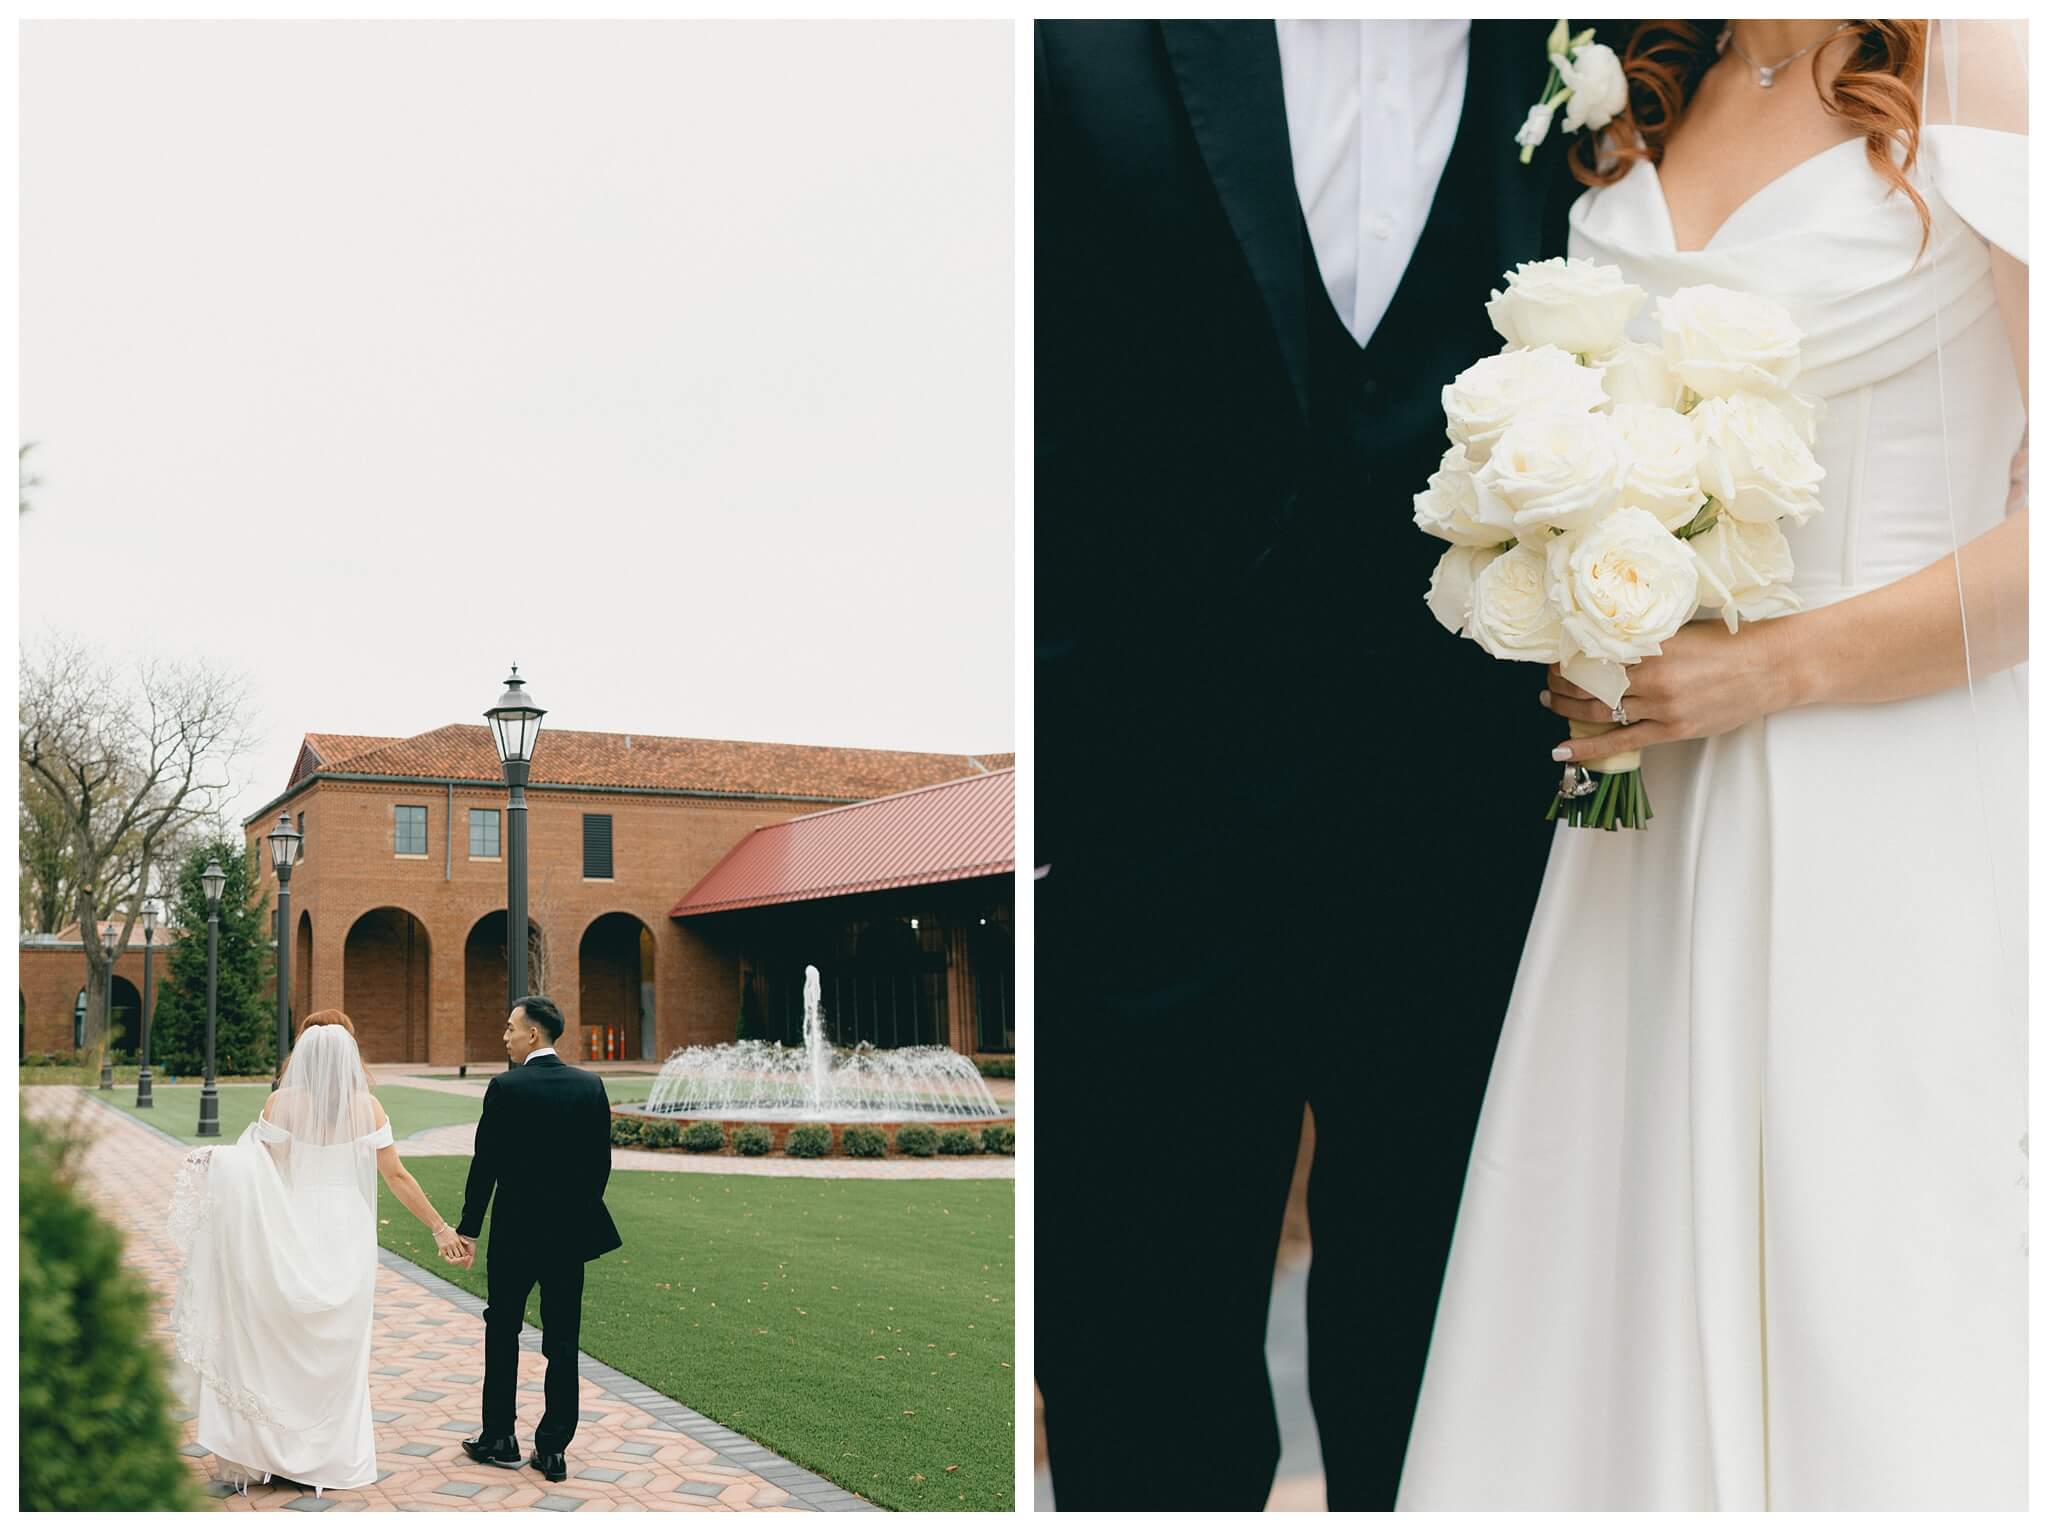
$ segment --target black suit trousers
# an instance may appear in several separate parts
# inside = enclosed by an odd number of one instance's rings
[[[547,1359],[543,1415],[534,1434],[535,1451],[564,1451],[575,1435],[579,1415],[578,1354],[584,1263],[577,1255],[544,1254],[524,1249],[500,1251],[494,1244],[487,1257],[487,1294],[482,1429],[487,1440],[515,1433],[520,1336],[527,1299],[538,1283],[543,1353]]]

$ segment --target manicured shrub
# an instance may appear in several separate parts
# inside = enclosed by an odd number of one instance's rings
[[[822,1158],[829,1153],[831,1145],[831,1131],[829,1127],[818,1125],[807,1125],[793,1129],[786,1139],[784,1152],[790,1157],[803,1158]]]
[[[674,1148],[684,1136],[674,1121],[648,1121],[641,1123],[639,1137],[641,1146],[652,1149]]]
[[[726,1139],[723,1125],[714,1121],[696,1121],[681,1133],[680,1140],[682,1148],[691,1152],[716,1152],[724,1147]],[[671,1124],[670,1131],[675,1131]]]
[[[749,1123],[738,1128],[733,1135],[733,1146],[740,1155],[754,1157],[767,1155],[772,1149],[772,1134],[766,1126],[758,1123]]]
[[[1015,1057],[992,1057],[976,1060],[979,1071],[984,1077],[1010,1079],[1015,1077]]]
[[[639,1143],[642,1139],[642,1125],[639,1119],[627,1116],[613,1115],[611,1119],[611,1143],[616,1146],[629,1146]]]
[[[170,1417],[173,1400],[166,1376],[167,1356],[152,1334],[156,1295],[123,1261],[122,1236],[98,1215],[72,1184],[73,1141],[23,1116],[20,1129],[19,1252],[19,1505],[23,1511],[197,1510],[205,1504],[178,1449],[181,1433]]]
[[[932,1157],[938,1152],[939,1140],[937,1131],[929,1126],[915,1125],[901,1128],[896,1136],[895,1145],[898,1153],[915,1157]]]
[[[941,1134],[938,1146],[939,1153],[947,1155],[973,1155],[980,1151],[981,1145],[977,1136],[973,1131],[963,1128],[953,1128]]]
[[[984,1151],[992,1154],[1015,1155],[1015,1133],[1012,1127],[1005,1125],[991,1125],[982,1130],[982,1145]]]
[[[864,1158],[882,1158],[886,1151],[886,1138],[880,1130],[861,1126],[849,1126],[843,1130],[841,1138],[842,1147],[848,1156]]]

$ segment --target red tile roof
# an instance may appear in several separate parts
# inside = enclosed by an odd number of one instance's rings
[[[1014,764],[1014,755],[971,756],[544,729],[536,742],[531,779],[534,783],[571,786],[652,788],[747,795],[861,800],[945,781]],[[290,786],[316,769],[355,775],[444,778],[497,782],[503,772],[487,725],[456,724],[405,739],[308,734]]]
[[[1002,770],[803,816],[753,830],[670,910],[677,917],[1004,874],[1014,870],[1014,768]]]

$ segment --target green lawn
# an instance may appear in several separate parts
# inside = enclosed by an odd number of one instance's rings
[[[581,1340],[586,1352],[888,1509],[1011,1510],[1014,1506],[1013,1182],[806,1180],[664,1172],[614,1172],[605,1195],[626,1246],[588,1266]],[[485,1292],[485,1253],[466,1271],[441,1262],[425,1229],[386,1192],[381,1193],[379,1234],[385,1246],[481,1296]],[[410,1159],[409,1166],[443,1216],[458,1217],[466,1158]],[[526,1317],[538,1323],[537,1294]]]
[[[481,1112],[482,1099],[400,1086],[380,1086],[374,1091],[391,1120],[394,1136],[402,1139],[424,1128],[475,1121]],[[196,1134],[200,1085],[153,1086],[154,1107],[147,1111],[135,1110],[133,1085],[107,1094],[92,1090],[94,1096],[191,1143],[203,1142]],[[234,1142],[260,1111],[269,1093],[268,1084],[219,1086],[220,1142]]]

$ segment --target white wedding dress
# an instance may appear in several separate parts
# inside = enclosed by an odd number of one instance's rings
[[[197,1409],[197,1443],[219,1458],[224,1478],[240,1483],[274,1477],[323,1489],[364,1487],[378,1478],[369,1390],[373,1293],[376,1273],[376,1154],[393,1141],[390,1124],[377,1125],[353,1038],[336,1026],[309,1027],[292,1053],[271,1120],[257,1119],[233,1145],[193,1150],[181,1167],[170,1214],[171,1235],[188,1257],[174,1306],[174,1329],[185,1394]]]
[[[2027,1503],[2027,1163],[2025,665],[1914,701],[1787,710],[1714,738],[1653,747],[1642,769],[1655,818],[1642,833],[1558,828],[1479,1120],[1399,1494],[1401,1509],[2024,1509]],[[1614,265],[1652,296],[1707,282],[1778,299],[1805,333],[1800,392],[1822,397],[1823,512],[1792,532],[1797,592],[1809,609],[1899,580],[1998,524],[2025,424],[2014,363],[1991,285],[1991,244],[2026,261],[2025,136],[1936,121],[1916,177],[1936,220],[1926,257],[1915,209],[1871,171],[1860,139],[1815,155],[1760,189],[1696,252],[1678,252],[1655,169],[1646,163],[1573,205],[1569,253]],[[1654,339],[1653,301],[1634,338]]]

